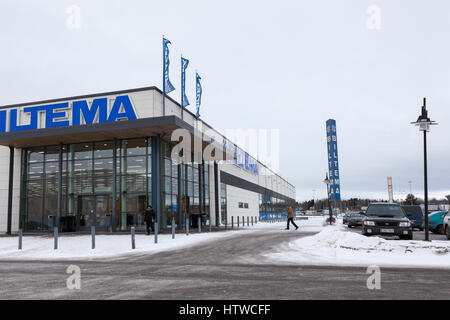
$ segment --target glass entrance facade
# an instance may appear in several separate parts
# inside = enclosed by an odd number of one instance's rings
[[[101,230],[109,230],[114,224],[117,231],[127,231],[133,226],[144,231],[143,214],[148,204],[152,204],[152,180],[153,176],[152,167],[152,147],[151,138],[134,139],[62,145],[62,193],[60,231],[65,232],[88,231],[92,225]],[[51,230],[55,223],[58,211],[59,169],[59,146],[47,146],[22,149],[22,179],[20,213],[21,211],[21,228],[27,232],[42,232]],[[188,213],[193,214],[203,213],[208,218],[210,205],[209,190],[209,165],[195,163],[185,164],[181,167],[183,179],[178,176],[178,166],[170,159],[171,147],[170,143],[162,142],[161,167],[161,193],[162,199],[161,228],[170,228],[174,216],[178,227],[183,227],[186,219],[178,213],[179,196],[178,191],[179,180],[183,185],[184,195],[189,200]],[[116,190],[112,189],[115,182]]]
[[[64,145],[62,149],[62,183],[61,230],[67,232],[82,231],[94,225],[98,228],[105,229],[111,226],[115,215],[116,230],[126,231],[132,226],[143,228],[142,214],[146,207],[147,203],[151,204],[152,182],[151,158],[152,154],[150,139],[140,139],[124,140]],[[33,148],[23,149],[22,158],[21,226],[26,231],[46,231],[52,228],[51,221],[56,221],[58,200],[59,146],[48,146]],[[114,176],[116,184],[116,195],[113,194]],[[114,216],[113,211],[114,206],[116,211]],[[114,175],[114,161],[116,170]]]

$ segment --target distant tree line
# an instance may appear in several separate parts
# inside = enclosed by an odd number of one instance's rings
[[[377,202],[387,202],[386,200],[372,199],[349,198],[341,201],[343,210],[354,210],[356,211],[361,210],[362,207],[367,207],[370,203]],[[307,201],[301,202],[296,203],[297,208],[302,208],[302,210],[321,210],[328,209],[328,204],[327,199],[320,199],[316,200],[312,199]],[[419,205],[424,203],[423,199],[417,198],[412,194],[408,194],[406,198],[400,203],[406,205]],[[436,205],[449,204],[450,200],[450,195],[445,199],[437,199],[435,198],[429,199],[429,205]],[[334,204],[333,201],[330,201],[332,208]]]

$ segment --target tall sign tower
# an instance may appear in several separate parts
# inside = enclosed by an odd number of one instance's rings
[[[338,208],[337,203],[338,201],[340,206],[341,196],[340,179],[338,155],[337,140],[336,122],[334,119],[330,119],[326,122],[327,144],[328,154],[328,158],[329,178],[331,182],[330,187],[331,199],[334,204],[334,208]]]

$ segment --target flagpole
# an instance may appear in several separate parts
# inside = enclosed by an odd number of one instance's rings
[[[184,117],[184,106],[183,99],[184,101],[183,92],[183,57],[181,53],[181,87],[180,85],[181,91],[181,118],[183,121]]]
[[[165,116],[165,94],[166,90],[165,85],[165,51],[164,38],[164,34],[162,37],[162,41],[163,59],[163,116]]]

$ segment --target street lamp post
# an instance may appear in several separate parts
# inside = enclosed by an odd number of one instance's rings
[[[424,197],[425,205],[424,203],[425,215],[425,241],[429,241],[429,234],[428,211],[428,188],[427,165],[427,134],[430,130],[430,125],[437,125],[436,121],[431,121],[428,117],[428,112],[426,108],[426,97],[423,101],[422,112],[418,118],[416,122],[410,123],[419,126],[419,131],[423,131],[424,157]]]
[[[330,202],[330,186],[331,182],[328,177],[328,173],[326,173],[326,177],[324,181],[322,181],[326,184],[327,188],[327,199],[329,211],[329,217],[330,215],[329,221],[330,219],[330,225],[332,225],[332,210]]]
[[[410,193],[408,194],[412,195],[412,181],[408,181],[410,190]],[[413,197],[410,197],[410,204],[413,205]]]

